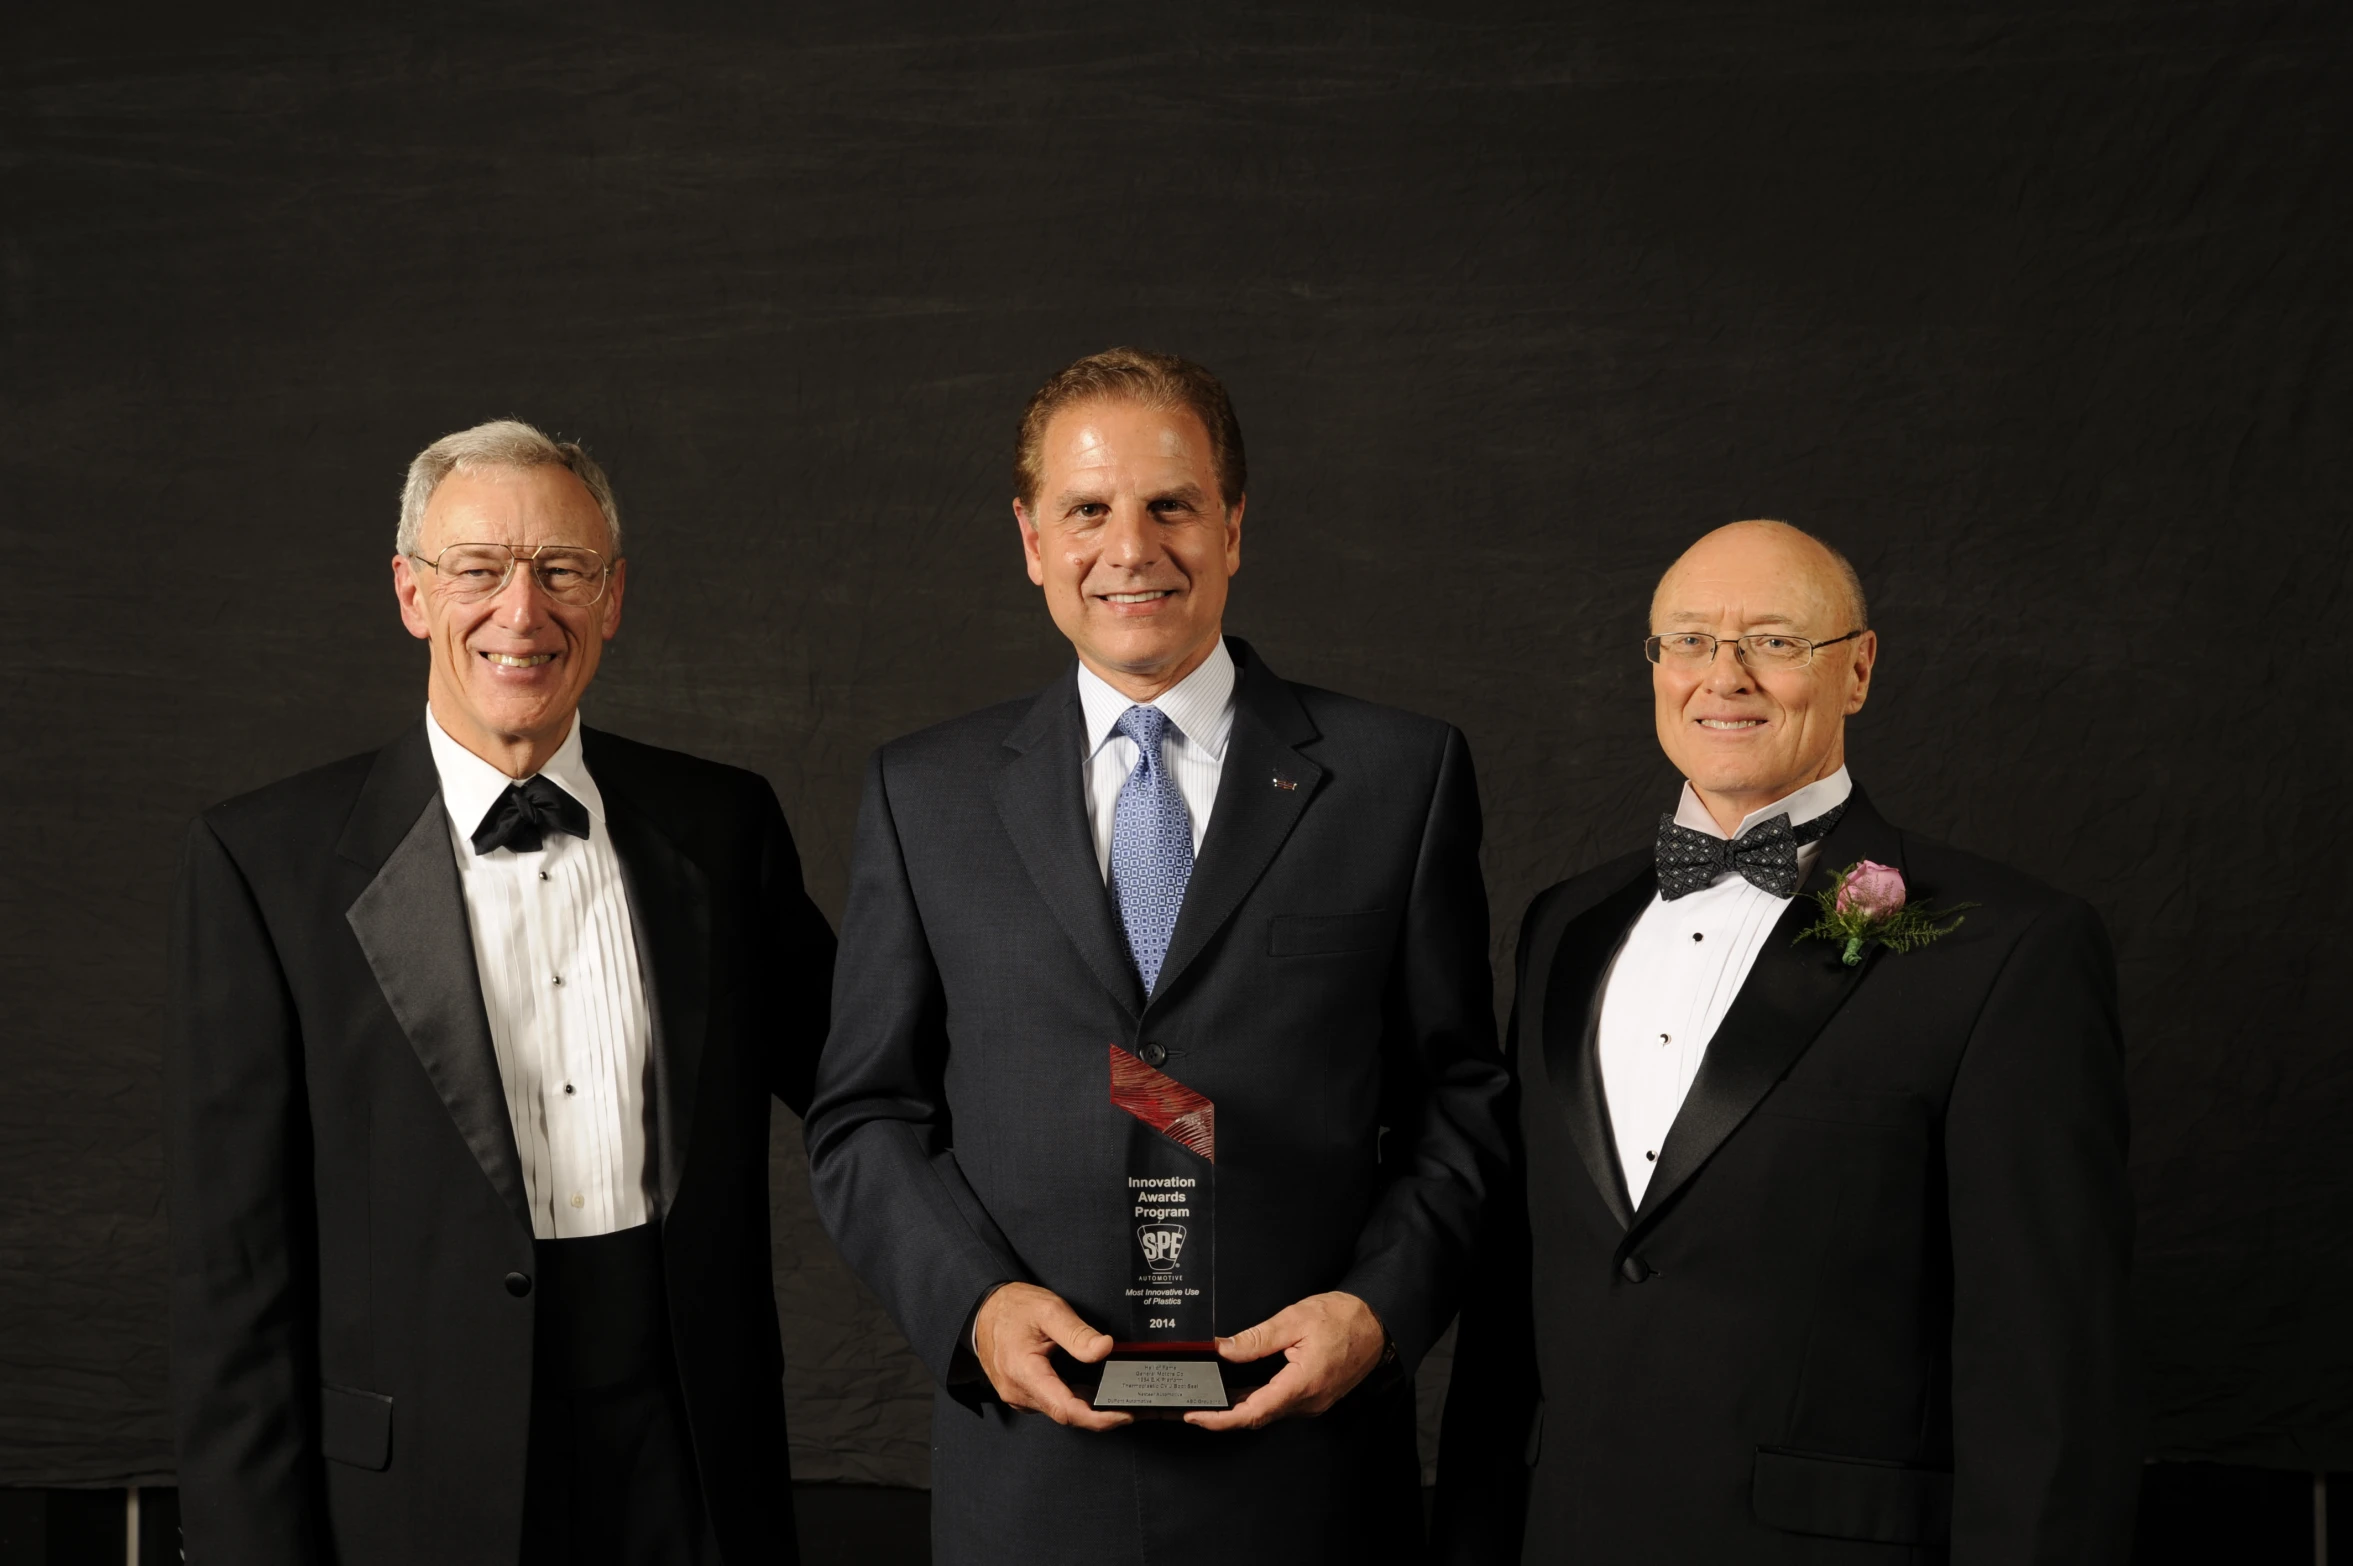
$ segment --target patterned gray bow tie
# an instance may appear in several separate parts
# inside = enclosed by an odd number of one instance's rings
[[[1723,875],[1736,873],[1774,897],[1793,897],[1799,885],[1798,848],[1826,836],[1846,808],[1842,804],[1793,828],[1787,812],[1766,819],[1731,841],[1679,825],[1671,814],[1661,815],[1654,855],[1661,899],[1671,901],[1707,888]]]

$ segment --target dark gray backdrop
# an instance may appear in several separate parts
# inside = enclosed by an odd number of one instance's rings
[[[1453,718],[1481,763],[1500,955],[1536,888],[1642,840],[1675,781],[1654,750],[1637,642],[1651,578],[1699,530],[1744,515],[1787,516],[1843,544],[1871,584],[1886,655],[1853,765],[1894,819],[2021,865],[2098,902],[2119,941],[2131,1046],[2154,1453],[2353,1467],[2353,1090],[2344,1043],[2347,511],[2346,10],[2340,5],[1653,3],[1642,5],[1136,8],[967,4],[748,12],[486,5],[389,21],[106,15],[11,23],[0,60],[0,1347],[0,1484],[96,1483],[167,1473],[157,1063],[163,899],[183,822],[204,803],[382,741],[417,715],[424,665],[395,620],[386,566],[402,465],[426,439],[504,413],[587,439],[614,475],[634,533],[628,621],[589,707],[602,725],[760,768],[780,790],[823,905],[838,912],[858,764],[884,738],[1043,682],[1063,655],[1018,560],[1006,504],[1009,430],[1026,391],[1069,356],[1124,340],[1196,355],[1230,380],[1258,475],[1232,621],[1286,674]],[[808,1217],[796,1128],[779,1117],[777,1261],[801,1476],[922,1482],[925,1396],[918,1371]]]

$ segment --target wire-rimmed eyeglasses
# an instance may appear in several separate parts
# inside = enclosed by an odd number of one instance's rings
[[[487,543],[458,543],[447,546],[437,558],[412,553],[412,558],[438,572],[445,595],[458,602],[478,602],[504,590],[518,563],[527,563],[538,586],[554,602],[578,607],[593,606],[603,597],[613,568],[596,549],[560,544],[528,546]]]
[[[1649,662],[1680,668],[1695,669],[1712,665],[1723,643],[1733,643],[1738,661],[1747,667],[1802,668],[1809,665],[1818,649],[1851,640],[1865,633],[1861,627],[1837,637],[1818,642],[1781,633],[1762,632],[1724,639],[1705,632],[1681,631],[1653,635],[1645,639],[1644,652]]]

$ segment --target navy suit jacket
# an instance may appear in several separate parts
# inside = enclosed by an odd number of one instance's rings
[[[1447,725],[1283,681],[1235,640],[1240,679],[1219,793],[1155,992],[1143,995],[1093,850],[1081,788],[1086,747],[1074,669],[1041,693],[896,741],[873,758],[860,817],[830,1034],[807,1127],[814,1195],[830,1231],[943,1385],[935,1405],[934,1552],[941,1562],[1407,1559],[1421,1547],[1410,1381],[1400,1375],[1360,1390],[1321,1418],[1222,1435],[1156,1422],[1097,1436],[1003,1409],[977,1385],[946,1386],[979,1301],[998,1282],[1030,1280],[1060,1293],[1089,1322],[1120,1332],[1130,1239],[1124,1188],[1127,1119],[1108,1102],[1110,1049],[1134,1051],[1217,1105],[1216,1328],[1230,1335],[1315,1292],[1346,1289],[1371,1304],[1409,1369],[1445,1327],[1491,1175],[1505,1158],[1475,786],[1462,737]]]

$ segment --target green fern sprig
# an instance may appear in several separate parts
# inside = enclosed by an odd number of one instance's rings
[[[1831,886],[1813,894],[1822,916],[1794,939],[1827,939],[1841,944],[1844,965],[1859,966],[1870,944],[1876,943],[1897,954],[1909,952],[1953,932],[1964,922],[1963,914],[1981,905],[1965,902],[1942,910],[1909,903],[1892,911],[1877,913],[1858,907],[1841,910],[1838,904],[1847,882],[1864,863],[1860,861],[1834,874]]]

